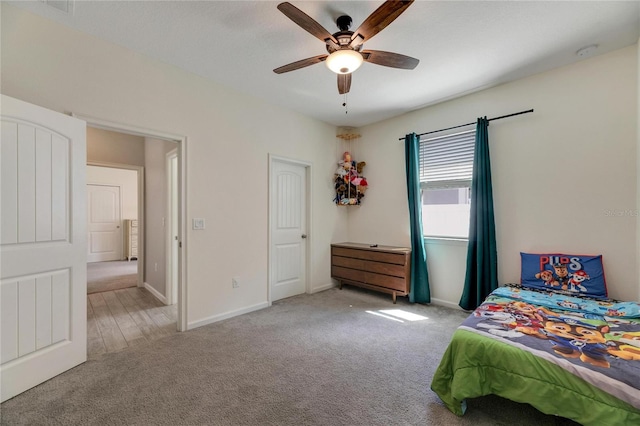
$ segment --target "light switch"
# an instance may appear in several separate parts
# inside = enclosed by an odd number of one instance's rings
[[[193,223],[192,226],[193,230],[201,230],[205,229],[205,219],[203,218],[194,218],[192,219]]]

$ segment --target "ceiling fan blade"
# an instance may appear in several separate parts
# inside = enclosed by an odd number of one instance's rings
[[[345,94],[349,92],[351,84],[352,77],[351,73],[347,73],[349,74],[338,74],[337,77],[338,88],[339,94]]]
[[[322,54],[324,55],[319,55],[294,62],[280,67],[273,70],[276,74],[280,74],[292,71],[312,65],[325,61],[328,56],[327,54]]]
[[[370,15],[366,19],[353,34],[351,44],[357,46],[370,39],[396,19],[401,14],[409,7],[414,0],[387,0],[377,9]],[[361,41],[357,40],[361,36]]]
[[[328,31],[312,18],[288,2],[283,2],[278,5],[277,8],[290,19],[302,28],[317,38],[324,42],[329,39],[336,43],[339,43]]]
[[[397,53],[374,50],[365,50],[360,52],[366,62],[389,67],[410,70],[415,69],[419,62],[418,59]]]

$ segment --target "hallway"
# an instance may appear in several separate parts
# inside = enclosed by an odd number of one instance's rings
[[[87,332],[88,358],[93,359],[105,353],[115,352],[130,346],[142,344],[177,332],[177,304],[169,306],[163,304],[152,295],[148,290],[138,287],[126,288],[87,295]]]
[[[114,290],[137,286],[138,276],[138,260],[129,261],[122,260],[120,261],[113,261],[95,262],[87,263],[87,293],[89,294]]]

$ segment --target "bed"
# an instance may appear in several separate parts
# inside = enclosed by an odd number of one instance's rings
[[[466,399],[492,394],[518,402],[530,404],[542,412],[571,419],[585,425],[640,425],[640,305],[635,302],[621,302],[599,295],[593,296],[582,283],[573,287],[569,281],[572,277],[595,277],[596,273],[586,273],[582,266],[563,277],[556,275],[553,267],[561,262],[538,263],[538,273],[526,268],[523,256],[523,280],[521,284],[508,284],[493,291],[485,300],[455,331],[431,383],[431,388],[453,413],[462,416],[466,409]],[[528,286],[524,275],[538,278],[534,286]]]

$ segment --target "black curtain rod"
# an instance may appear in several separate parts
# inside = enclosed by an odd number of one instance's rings
[[[418,134],[417,136],[421,136],[434,133],[450,130],[471,125],[477,122],[471,122],[464,124],[455,126],[427,132]],[[534,112],[534,109],[529,109],[531,110],[522,111],[510,114],[492,118],[488,119],[488,121],[498,120],[501,119],[519,115]],[[401,141],[405,140],[405,136],[398,139]]]

